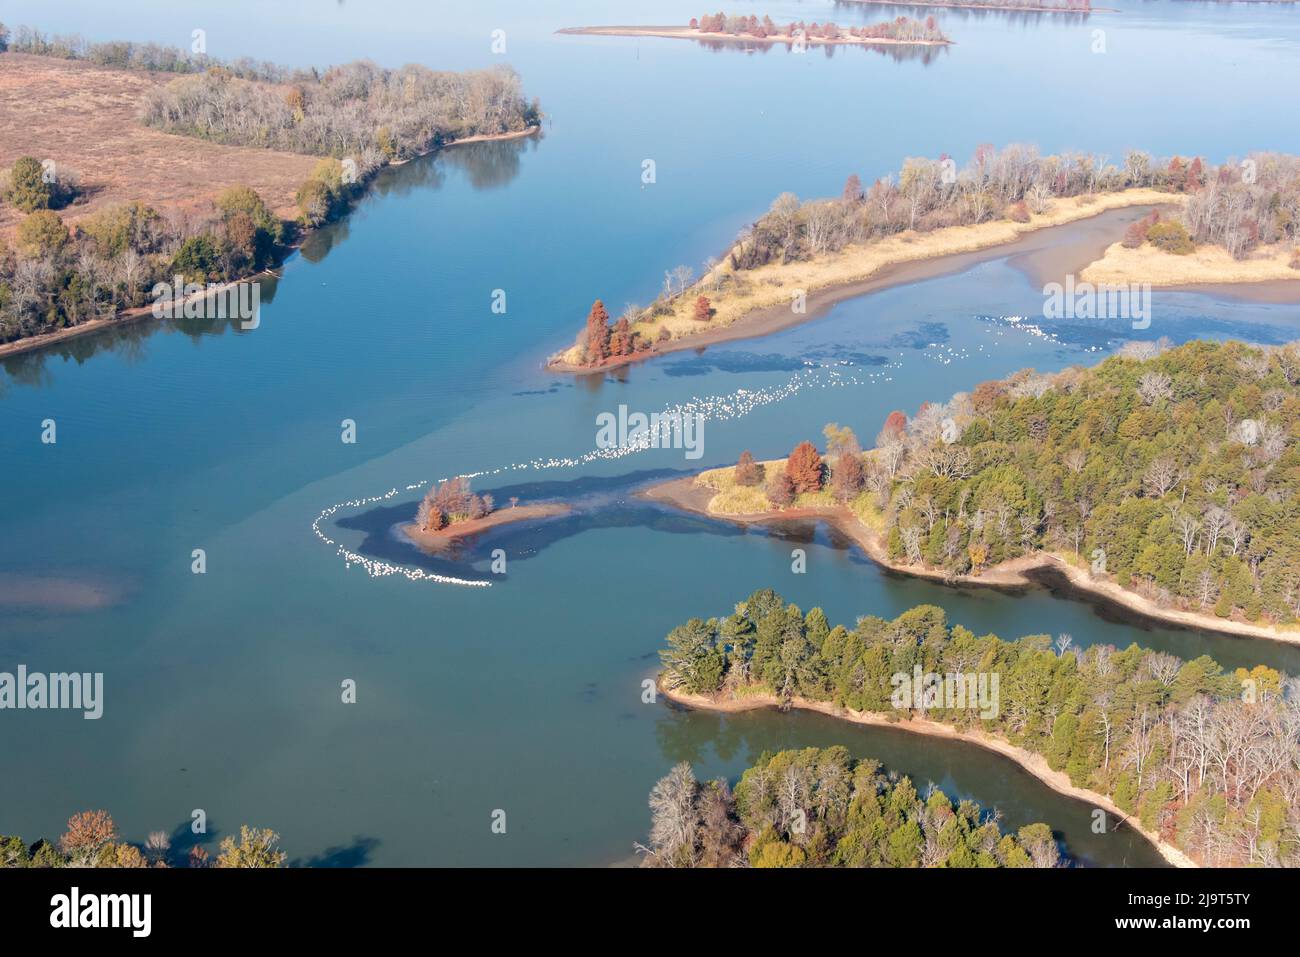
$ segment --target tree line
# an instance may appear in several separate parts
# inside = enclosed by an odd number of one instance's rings
[[[686,761],[677,765],[655,785],[650,795],[651,829],[641,866],[648,867],[1026,867],[1056,867],[1063,861],[1050,827],[1040,822],[1021,827],[1016,835],[1002,832],[997,815],[966,799],[955,804],[941,789],[930,785],[923,797],[908,777],[889,772],[872,759],[854,760],[843,746],[766,752],[741,777],[733,792],[726,779],[699,782]]]
[[[799,444],[780,468],[764,468],[747,451],[729,474],[710,479],[726,496],[750,488],[728,512],[842,503],[883,535],[891,561],[970,576],[1010,559],[1046,550],[1134,591],[1158,606],[1277,626],[1300,622],[1300,390],[1300,344],[1272,347],[1200,341],[1172,349],[1162,343],[1134,343],[1098,366],[1045,375],[1028,369],[955,395],[947,403],[924,403],[912,418],[897,409],[887,417],[870,452],[863,454],[852,429],[826,426],[826,459],[809,440]]]
[[[366,61],[357,61],[276,84],[243,79],[217,67],[200,74],[181,77],[147,92],[141,114],[144,124],[168,132],[228,144],[350,159],[359,166],[375,168],[390,161],[411,159],[462,137],[520,132],[539,123],[540,104],[524,100],[519,75],[506,66],[460,73],[439,71],[413,64],[390,70]]]
[[[994,734],[1045,759],[1052,769],[1065,772],[1073,783],[1111,796],[1119,807],[1166,840],[1209,865],[1300,865],[1300,682],[1264,666],[1229,674],[1206,655],[1189,661],[1133,645],[1123,650],[1099,644],[1080,651],[1068,636],[1032,635],[1009,641],[949,624],[941,608],[923,604],[889,620],[869,615],[833,628],[820,607],[805,612],[766,588],[737,604],[732,615],[704,620],[694,618],[670,631],[662,654],[662,686],[695,694],[741,696],[758,689],[790,702],[796,697],[904,718],[918,709],[895,706],[896,675],[985,673],[1000,675],[997,714],[990,717],[940,698],[920,710],[924,717]]]
[[[1028,222],[1031,214],[1049,213],[1054,200],[1145,188],[1186,196],[1186,209],[1175,220],[1192,241],[1222,245],[1238,259],[1261,245],[1295,242],[1300,232],[1300,158],[1272,153],[1259,153],[1213,166],[1198,158],[1157,160],[1141,150],[1130,150],[1118,166],[1102,156],[1080,153],[1043,156],[1032,146],[1012,145],[1000,150],[983,145],[961,170],[950,158],[908,158],[897,175],[883,177],[865,189],[856,174],[850,175],[840,197],[802,202],[791,192],[779,195],[768,212],[743,231],[728,257],[733,270],[755,269],[768,263],[804,260],[910,229],[925,232],[950,226],[973,225],[1000,218]]]
[[[923,21],[901,16],[893,20],[860,27],[841,27],[830,21],[820,25],[815,21],[809,24],[801,20],[778,26],[767,16],[760,18],[754,15],[730,15],[720,12],[690,19],[689,27],[704,33],[728,34],[739,37],[753,37],[758,39],[779,38],[794,42],[798,37],[832,40],[849,38],[866,39],[884,39],[919,42],[942,42],[948,39],[931,16]]]
[[[1045,375],[1027,371],[981,385],[942,404],[925,406],[910,420],[900,413],[887,420],[865,469],[876,507],[883,513],[891,558],[965,574],[1042,548],[1088,564],[1094,575],[1110,577],[1161,605],[1277,625],[1290,625],[1300,618],[1300,397],[1300,345],[1256,348],[1237,342],[1193,342],[1172,350],[1156,344],[1137,345],[1095,367]]]
[[[281,221],[252,188],[241,186],[224,190],[207,210],[156,209],[141,202],[116,204],[88,217],[70,229],[44,198],[14,204],[32,210],[18,227],[12,248],[0,237],[0,343],[74,326],[93,319],[115,318],[121,311],[149,305],[155,283],[171,283],[176,275],[195,285],[234,280],[278,263],[295,228]],[[41,181],[23,173],[41,166],[33,157],[18,159],[8,177],[11,184],[27,182],[31,189],[38,189]],[[0,189],[6,201],[14,202],[15,188]]]
[[[278,868],[284,865],[287,855],[278,849],[279,835],[271,830],[241,826],[238,839],[228,835],[219,842],[219,854],[214,861],[201,845],[195,844],[183,855],[173,851],[171,840],[164,831],[151,832],[142,846],[120,841],[117,825],[105,810],[78,812],[69,818],[66,831],[55,843],[41,838],[29,845],[18,836],[0,835],[0,868],[84,868],[209,867],[232,868]]]
[[[685,264],[665,273],[663,292],[647,307],[629,303],[619,321],[625,320],[633,354],[673,337],[663,326],[654,331],[655,319],[672,314],[683,299],[705,297],[709,311],[691,314],[707,321],[719,296],[745,285],[744,273],[774,263],[810,261],[855,245],[871,243],[910,230],[921,232],[1000,220],[1025,223],[1052,210],[1056,202],[1143,187],[1183,198],[1186,207],[1175,216],[1151,216],[1133,225],[1122,241],[1131,248],[1148,244],[1174,254],[1191,253],[1199,243],[1220,246],[1239,259],[1260,248],[1292,247],[1292,266],[1300,267],[1300,157],[1261,152],[1214,166],[1197,157],[1156,159],[1141,150],[1130,150],[1117,165],[1104,156],[1077,152],[1043,156],[1034,146],[1015,144],[1000,149],[983,144],[963,168],[950,157],[906,159],[899,171],[865,186],[857,174],[849,174],[840,196],[802,201],[793,193],[782,193],[762,216],[742,230],[722,260],[709,259],[700,278]],[[586,356],[583,364],[598,365],[611,358],[592,338],[610,334],[591,324],[578,335],[575,351]]]

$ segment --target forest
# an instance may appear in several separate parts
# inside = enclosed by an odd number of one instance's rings
[[[250,187],[232,187],[219,195],[209,210],[156,209],[140,202],[117,204],[92,215],[70,229],[52,206],[51,185],[40,181],[40,164],[30,156],[16,161],[0,196],[28,213],[18,227],[13,248],[0,237],[0,343],[78,325],[93,319],[113,319],[123,311],[148,305],[154,285],[182,276],[185,282],[201,285],[244,277],[280,262],[293,225],[283,223]],[[317,174],[328,178],[330,170],[318,167]],[[336,160],[322,160],[322,165],[337,164]]]
[[[893,694],[897,675],[986,673],[1000,675],[997,716],[987,717],[941,699],[920,710],[926,718],[996,735],[1045,759],[1052,769],[1065,772],[1073,784],[1106,794],[1144,826],[1208,866],[1293,866],[1300,863],[1300,682],[1264,666],[1229,674],[1206,655],[1189,661],[1133,645],[1122,651],[1106,644],[1077,648],[1069,635],[1031,635],[1009,641],[949,623],[942,608],[920,605],[891,620],[866,615],[851,626],[831,625],[820,607],[804,612],[768,588],[752,594],[724,618],[691,619],[670,631],[662,654],[662,687],[694,694],[739,697],[762,689],[789,703],[799,698],[906,719],[919,709],[897,706]]]
[[[0,868],[158,868],[179,867],[202,868],[279,868],[284,866],[287,854],[278,849],[279,835],[270,830],[241,826],[238,839],[229,835],[219,842],[219,852],[215,861],[199,843],[190,844],[187,851],[173,845],[172,838],[164,831],[151,832],[142,846],[121,841],[117,826],[106,810],[78,812],[68,819],[66,831],[55,843],[41,838],[29,846],[21,837],[0,835]]]
[[[805,440],[780,467],[758,465],[747,452],[735,469],[701,478],[719,490],[718,510],[736,513],[795,505],[844,504],[885,539],[891,561],[970,576],[1010,559],[1044,550],[1140,594],[1155,605],[1273,626],[1291,626],[1300,618],[1300,375],[1300,345],[1255,347],[1236,342],[1195,341],[1173,349],[1163,342],[1133,343],[1099,365],[1047,375],[1025,370],[957,394],[945,403],[925,403],[911,418],[898,409],[887,417],[870,453],[863,454],[852,431],[833,424],[825,429],[827,456]]]
[[[689,763],[681,762],[654,786],[650,796],[651,826],[648,846],[643,848],[642,867],[944,867],[948,868],[1055,867],[1064,863],[1050,827],[1040,822],[1024,826],[1016,834],[1002,833],[998,817],[966,799],[956,804],[934,785],[922,796],[909,778],[885,770],[876,760],[854,760],[843,746],[763,753],[755,765],[744,772],[733,793],[726,779],[698,782]]]

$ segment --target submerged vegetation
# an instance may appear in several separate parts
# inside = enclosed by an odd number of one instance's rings
[[[1074,785],[1106,794],[1150,831],[1209,865],[1294,865],[1300,862],[1300,684],[1264,666],[1229,674],[1206,655],[1190,661],[1133,645],[1122,651],[1104,644],[1077,650],[1068,636],[1030,635],[1011,642],[949,624],[941,608],[920,605],[891,621],[869,615],[852,626],[832,626],[820,607],[804,612],[769,589],[755,592],[726,617],[690,620],[668,634],[661,681],[666,690],[736,698],[765,691],[788,703],[801,699],[904,718],[917,714],[964,729],[990,733],[1045,759],[1052,770],[1065,772]],[[897,689],[917,674],[998,676],[994,715],[945,697],[900,700]]]
[[[964,867],[1054,867],[1061,863],[1060,850],[1048,825],[1039,822],[1020,828],[1016,835],[1002,833],[997,816],[966,800],[955,805],[942,790],[931,786],[923,797],[908,778],[885,771],[876,760],[854,760],[843,746],[764,753],[755,765],[745,771],[733,792],[725,780],[697,782],[688,763],[677,764],[651,791],[651,838],[641,865],[651,867]]]

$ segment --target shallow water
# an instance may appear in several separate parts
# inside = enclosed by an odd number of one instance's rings
[[[785,188],[806,195],[838,193],[847,172],[880,176],[911,154],[967,156],[981,142],[1037,141],[1045,149],[1197,151],[1217,160],[1255,148],[1300,150],[1300,137],[1263,94],[1296,68],[1297,13],[1272,7],[1150,3],[1086,20],[937,14],[959,43],[928,63],[848,49],[829,56],[706,50],[682,41],[555,36],[554,28],[584,23],[683,19],[700,11],[677,1],[636,17],[621,3],[485,4],[452,13],[411,4],[274,7],[225,4],[202,17],[157,2],[113,10],[13,3],[6,22],[178,43],[202,24],[212,53],[322,63],[361,56],[458,68],[490,64],[489,31],[507,29],[509,56],[550,115],[540,141],[464,146],[387,173],[351,218],[323,233],[288,264],[256,331],[148,322],[3,363],[0,378],[0,582],[40,576],[42,602],[0,604],[0,669],[104,671],[105,716],[3,712],[0,832],[53,837],[73,810],[108,807],[130,840],[207,810],[213,840],[246,822],[276,828],[296,861],[338,864],[601,864],[627,858],[648,827],[647,790],[679,758],[697,759],[699,774],[737,774],[764,749],[835,743],[1000,810],[1009,826],[1047,819],[1086,864],[1152,863],[1153,851],[1128,835],[1091,835],[1089,807],[1057,796],[1003,760],[965,746],[795,714],[701,715],[640,703],[664,634],[687,616],[720,614],[765,585],[840,622],[933,601],[976,632],[1072,634],[1076,643],[1115,642],[1300,671],[1296,648],[1113,621],[1043,590],[955,589],[885,573],[825,531],[746,531],[629,500],[630,489],[654,472],[728,463],[743,449],[772,458],[836,420],[870,440],[885,417],[1030,364],[1042,370],[1101,359],[1134,332],[1111,322],[1043,323],[1041,288],[1005,260],[840,304],[824,318],[764,339],[669,356],[613,375],[578,379],[546,375],[539,363],[571,340],[593,298],[646,301],[677,262],[700,263]],[[322,532],[358,555],[416,567],[427,560],[389,533],[426,479],[589,452],[600,411],[657,409],[709,399],[703,459],[661,451],[555,469],[512,469],[476,482],[505,495],[579,494],[579,513],[531,527],[497,529],[443,569],[494,582],[475,590],[365,574],[311,533],[323,508],[400,489],[385,502],[338,511]],[[1285,341],[1295,336],[1294,307],[1158,294],[1151,335]],[[766,7],[773,17],[865,22],[907,11],[785,2]],[[808,574],[791,575],[790,549],[808,549]],[[505,579],[487,570],[493,547],[509,556]],[[43,418],[58,420],[58,445],[38,442]],[[658,183],[641,188],[641,161],[656,159]],[[358,704],[340,704],[340,681],[357,680]],[[1088,52],[1094,28],[1107,30],[1107,54]],[[492,810],[507,810],[507,835],[489,832]],[[357,444],[339,442],[342,419],[358,422]],[[489,311],[496,288],[509,294],[505,317]],[[206,550],[207,574],[190,574],[194,548]]]

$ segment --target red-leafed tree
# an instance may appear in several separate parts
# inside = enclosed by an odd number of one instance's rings
[[[710,301],[706,296],[700,295],[696,300],[693,313],[693,318],[697,321],[704,322],[708,322],[714,314],[714,310],[711,305]]]
[[[845,202],[852,203],[858,203],[862,201],[864,197],[864,193],[860,178],[856,173],[849,175],[846,181],[843,192],[843,198]]]
[[[629,322],[625,317],[621,317],[614,325],[609,341],[609,354],[614,357],[620,357],[630,355],[633,350],[632,339]]]
[[[791,481],[796,493],[816,492],[822,488],[824,465],[822,459],[815,446],[810,441],[803,441],[796,446],[787,460],[785,470]]]
[[[609,357],[609,347],[610,331],[608,323],[609,315],[602,301],[597,299],[592,306],[587,319],[586,332],[586,355],[588,363],[594,365],[602,362]]]
[[[898,438],[902,436],[906,427],[907,421],[906,415],[901,411],[895,410],[888,415],[881,430],[881,435],[891,438]]]

